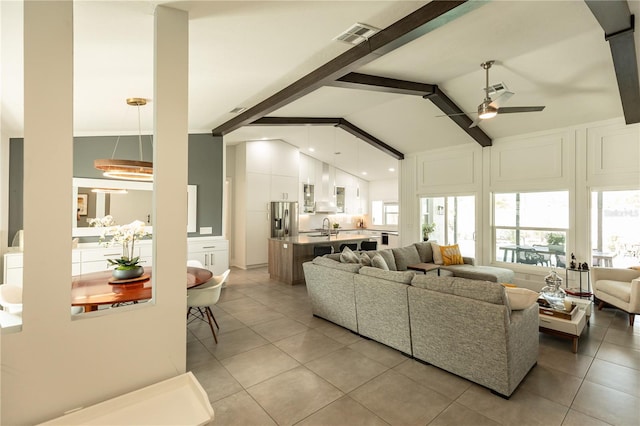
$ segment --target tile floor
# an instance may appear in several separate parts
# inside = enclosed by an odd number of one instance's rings
[[[188,328],[187,370],[192,370],[207,392],[215,412],[215,425],[475,425],[640,425],[640,324],[630,329],[626,314],[613,310],[595,311],[580,340],[578,354],[571,353],[571,341],[541,334],[538,363],[508,401],[497,397],[484,388],[437,368],[417,362],[388,347],[360,337],[332,323],[313,317],[305,286],[289,286],[269,279],[266,268],[246,271],[234,268],[214,310],[220,329],[216,346],[207,324],[197,321]]]

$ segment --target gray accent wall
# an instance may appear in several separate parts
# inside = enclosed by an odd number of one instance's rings
[[[212,227],[214,235],[222,235],[222,209],[224,178],[223,173],[223,137],[214,137],[210,134],[189,134],[189,151],[188,184],[197,185],[197,230],[201,227]],[[116,158],[139,159],[139,149],[138,136],[114,136],[100,136],[96,137],[74,137],[74,177],[91,178],[103,178],[102,173],[93,167],[93,160],[99,158],[111,158],[117,140]],[[24,173],[23,138],[10,139],[8,244],[11,245],[15,233],[23,227],[23,187]],[[143,136],[143,160],[152,162],[152,145],[150,136]],[[199,233],[189,233],[188,236],[199,236]]]

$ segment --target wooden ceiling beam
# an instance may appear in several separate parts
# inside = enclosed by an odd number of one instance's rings
[[[404,154],[353,124],[343,118],[309,117],[263,117],[249,124],[249,125],[272,126],[291,126],[312,125],[317,126],[321,125],[328,126],[335,126],[349,133],[398,160],[404,160]]]
[[[469,128],[474,121],[452,101],[437,85],[400,80],[358,73],[349,73],[332,83],[331,86],[345,88],[366,90],[398,94],[420,96],[429,100],[453,121],[479,144],[484,147],[493,145],[491,138],[478,127]]]
[[[605,34],[605,38],[609,43],[626,124],[640,123],[640,82],[634,35],[634,16],[630,12],[629,6],[626,0],[613,0],[609,1],[593,0],[584,0],[603,29]]]
[[[272,112],[351,72],[389,52],[407,44],[412,41],[483,5],[483,1],[451,0],[433,0],[425,5],[372,36],[366,41],[352,48],[328,62],[261,102],[212,130],[213,135],[224,135],[267,115]]]

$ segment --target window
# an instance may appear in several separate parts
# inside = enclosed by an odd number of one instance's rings
[[[599,266],[624,268],[640,264],[640,203],[640,190],[618,190],[614,191],[591,191],[591,231],[592,265]]]
[[[421,225],[435,223],[435,231],[429,235],[429,238],[437,241],[441,244],[446,245],[458,244],[461,252],[464,256],[475,257],[475,196],[451,196],[447,197],[432,197],[420,199],[421,211]]]
[[[398,225],[399,210],[399,206],[397,202],[388,202],[386,203],[382,201],[372,201],[372,225]]]
[[[566,237],[569,220],[569,200],[568,191],[557,191],[555,192],[508,193],[498,193],[493,195],[493,203],[495,250],[495,260],[511,263],[517,263],[549,267],[549,266],[566,267]]]

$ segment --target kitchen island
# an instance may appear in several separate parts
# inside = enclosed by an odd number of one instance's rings
[[[273,238],[269,238],[268,252],[268,270],[271,278],[292,285],[304,283],[304,274],[302,264],[314,258],[314,247],[319,246],[325,246],[329,245],[333,247],[334,252],[339,252],[340,245],[344,243],[357,243],[365,240],[369,240],[372,236],[359,234],[341,234],[328,236],[311,236],[303,234],[295,237]]]

